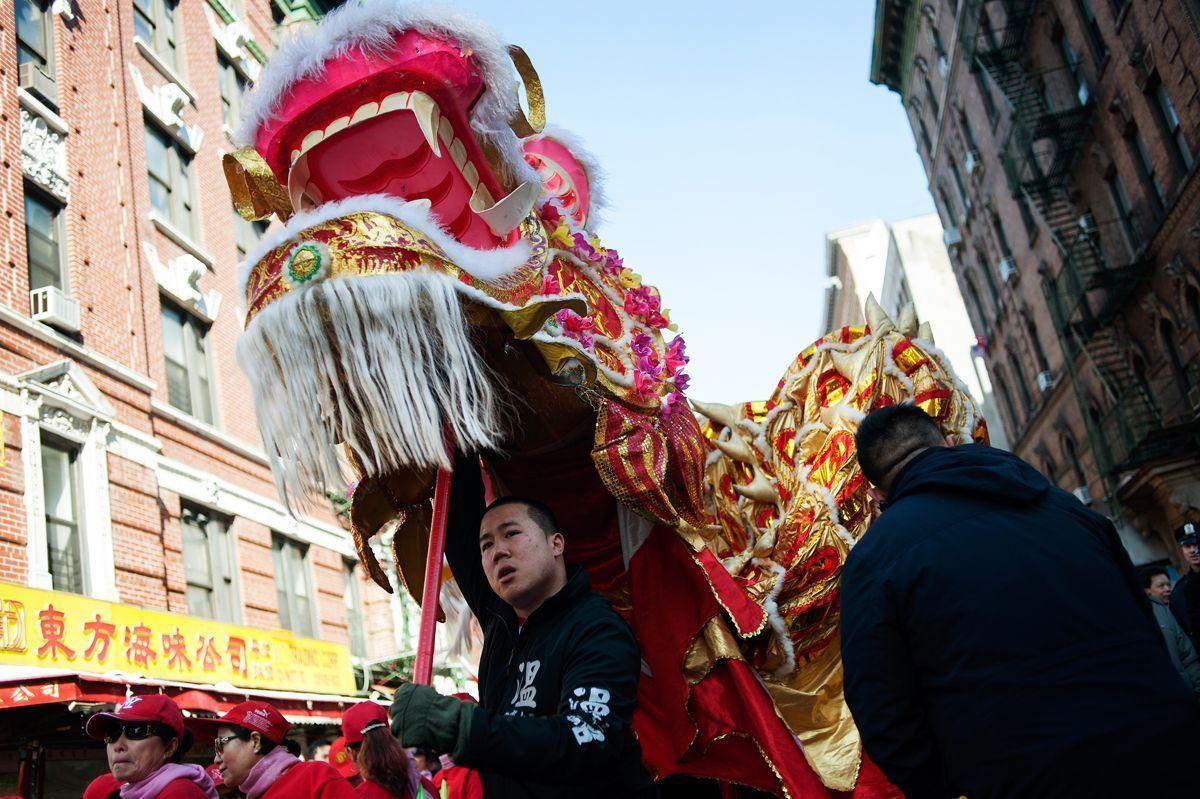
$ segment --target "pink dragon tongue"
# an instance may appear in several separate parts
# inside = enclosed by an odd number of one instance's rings
[[[586,227],[590,208],[590,197],[588,176],[582,164],[564,144],[546,136],[527,139],[522,145],[526,161],[539,173],[543,183],[543,191],[549,199],[554,199],[565,213],[569,215],[578,227]]]

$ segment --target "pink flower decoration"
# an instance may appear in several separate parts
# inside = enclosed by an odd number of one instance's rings
[[[635,370],[633,375],[634,383],[634,392],[637,397],[644,400],[656,395],[659,393],[659,381],[652,376],[639,370]]]
[[[650,310],[650,306],[648,300],[648,293],[645,287],[641,286],[630,290],[626,293],[624,303],[624,310],[632,316],[643,318]]]
[[[637,369],[653,377],[657,380],[663,376],[663,372],[662,365],[659,363],[657,353],[652,352],[648,355],[637,358]]]
[[[665,355],[665,362],[668,373],[675,374],[679,372],[690,360],[685,351],[685,342],[681,336],[676,336],[667,347]]]
[[[541,215],[548,228],[553,229],[563,220],[564,216],[559,208],[551,201],[549,201],[542,206]]]
[[[654,353],[653,341],[649,335],[644,332],[639,331],[631,338],[631,348],[635,355],[642,357],[647,357]]]
[[[573,251],[575,255],[588,262],[594,262],[600,257],[586,237],[583,233],[575,233],[573,237],[574,244]]]
[[[672,382],[676,389],[680,392],[686,391],[690,385],[690,377],[684,372],[680,371],[674,375]]]
[[[662,414],[663,418],[670,418],[673,414],[686,409],[686,403],[682,394],[678,392],[673,392],[665,396],[662,407]]]
[[[593,320],[589,317],[582,317],[570,309],[562,309],[555,314],[555,318],[566,336],[578,341],[587,349],[592,349],[594,345],[593,334],[595,328]]]
[[[553,273],[547,273],[544,277],[541,289],[539,293],[545,295],[556,295],[561,293],[561,286],[559,281]]]
[[[623,260],[619,255],[617,250],[613,249],[609,249],[605,256],[604,263],[604,267],[606,271],[613,275],[619,274],[623,268]]]

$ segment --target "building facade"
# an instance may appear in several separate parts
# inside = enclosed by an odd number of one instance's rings
[[[1080,498],[1113,518],[1136,562],[1169,559],[1182,566],[1172,531],[1200,515],[1200,256],[1200,184],[1195,175],[1200,132],[1200,3],[1190,0],[965,0],[879,0],[870,77],[899,94],[911,124],[962,291],[981,344],[1012,449]]]
[[[20,717],[34,681],[50,698],[81,695],[81,684],[47,683],[40,667],[85,674],[91,667],[78,647],[47,645],[55,616],[12,597],[49,597],[46,607],[96,600],[96,618],[133,609],[207,620],[234,639],[275,629],[347,649],[356,662],[384,661],[406,653],[415,630],[412,604],[383,592],[366,577],[333,505],[324,501],[295,518],[280,503],[256,426],[248,387],[235,362],[234,346],[243,326],[236,288],[236,265],[267,225],[242,221],[233,209],[221,168],[244,96],[285,27],[318,17],[329,4],[309,0],[18,0],[0,6],[0,386],[0,793],[10,794],[17,764],[46,769],[22,746],[62,728],[69,703],[48,701]],[[89,686],[94,696],[151,689],[136,675]],[[38,613],[40,639],[20,641],[19,612]],[[79,795],[79,790],[45,784],[38,795]],[[310,703],[296,715],[325,725]],[[281,675],[289,664],[277,646],[272,655]],[[104,702],[79,700],[71,706],[96,707]]]
[[[826,298],[821,328],[823,332],[849,325],[865,324],[864,305],[871,294],[894,319],[911,303],[920,322],[929,322],[938,348],[945,354],[950,366],[971,393],[987,421],[993,446],[1007,447],[1006,432],[999,417],[987,373],[943,240],[943,230],[938,215],[929,214],[888,224],[881,218],[826,234]]]

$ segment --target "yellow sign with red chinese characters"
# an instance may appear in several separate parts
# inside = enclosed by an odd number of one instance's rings
[[[46,591],[0,582],[0,665],[36,666],[92,673],[118,672],[177,681],[323,693],[354,693],[355,683],[347,646],[299,637],[282,630],[260,630],[107,602],[67,593]]]

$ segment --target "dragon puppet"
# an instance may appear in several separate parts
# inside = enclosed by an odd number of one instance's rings
[[[899,795],[867,759],[843,696],[838,634],[839,574],[846,555],[876,513],[854,456],[853,432],[865,411],[899,401],[918,403],[957,441],[987,440],[982,416],[910,310],[894,322],[871,300],[865,326],[841,328],[801,352],[766,401],[714,406],[686,399],[688,356],[659,294],[593,233],[601,194],[598,168],[570,135],[545,128],[541,86],[524,50],[503,45],[486,25],[463,13],[384,0],[361,0],[283,41],[247,101],[240,150],[225,157],[226,175],[241,215],[282,220],[248,256],[239,273],[246,317],[237,357],[252,386],[263,439],[281,494],[290,505],[353,483],[350,519],[359,556],[377,583],[392,590],[370,544],[390,530],[401,579],[432,618],[441,563],[424,566],[445,509],[453,448],[480,456],[493,491],[540,498],[555,508],[568,539],[568,559],[581,564],[634,629],[645,662],[634,726],[649,770],[660,776],[681,773],[747,784],[794,797]]]

